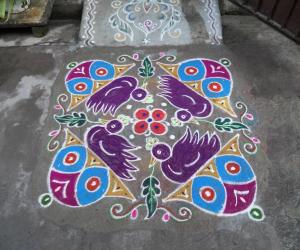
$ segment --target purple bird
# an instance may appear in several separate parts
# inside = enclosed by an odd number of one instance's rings
[[[128,180],[134,180],[135,178],[131,175],[130,171],[138,171],[138,169],[129,162],[136,161],[140,159],[133,154],[128,151],[138,149],[122,136],[110,133],[105,127],[99,126],[93,126],[88,132],[86,138],[87,143],[89,148],[113,170],[120,178]]]
[[[98,91],[90,97],[86,104],[88,109],[92,109],[95,114],[101,111],[105,114],[109,112],[114,115],[118,108],[129,100],[132,92],[136,89],[138,83],[136,78],[126,76],[116,79]]]
[[[208,132],[200,138],[198,130],[193,135],[188,127],[185,134],[177,141],[173,147],[171,157],[161,163],[162,170],[166,177],[175,182],[183,183],[190,179],[205,163],[219,151],[221,146],[219,137],[214,134],[210,138]]]
[[[171,103],[175,106],[181,109],[189,111],[193,116],[198,117],[206,117],[210,115],[212,111],[212,105],[209,101],[175,78],[171,76],[162,76],[159,88],[163,91],[158,95],[167,99]]]

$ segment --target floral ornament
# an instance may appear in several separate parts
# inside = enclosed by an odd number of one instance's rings
[[[150,104],[154,102],[154,98],[153,95],[147,95],[143,101],[143,103],[148,104]]]
[[[151,137],[147,137],[146,140],[146,145],[145,147],[147,151],[150,151],[155,144],[159,142],[159,139],[157,138]]]
[[[171,120],[171,125],[174,127],[183,127],[184,125],[184,123],[180,121],[177,117],[172,117]]]
[[[130,124],[131,120],[132,119],[128,116],[121,114],[117,116],[117,119],[124,125],[122,126],[126,126]]]
[[[152,133],[156,135],[163,135],[167,133],[167,127],[164,123],[165,119],[166,121],[167,114],[166,112],[160,109],[154,109],[150,111],[146,109],[142,108],[135,111],[135,118],[138,120],[134,123],[133,130],[136,134],[142,135],[140,134],[145,134],[148,132]]]

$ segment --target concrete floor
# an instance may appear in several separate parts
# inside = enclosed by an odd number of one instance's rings
[[[224,29],[224,46],[194,45],[178,47],[144,48],[135,49],[126,47],[115,50],[111,48],[80,49],[77,45],[78,23],[52,23],[50,32],[44,39],[31,39],[30,33],[24,32],[21,39],[15,40],[17,35],[11,32],[1,35],[0,42],[0,177],[0,249],[189,249],[300,249],[300,195],[299,172],[300,156],[300,99],[300,47],[276,31],[254,18],[247,16],[225,16],[223,21]],[[244,101],[259,120],[253,129],[261,141],[259,152],[250,159],[257,177],[259,187],[257,201],[264,210],[266,217],[263,222],[253,222],[244,215],[227,218],[220,218],[200,212],[195,213],[192,220],[181,224],[173,222],[164,225],[158,220],[130,222],[126,220],[120,221],[113,221],[109,219],[107,203],[104,208],[96,205],[83,209],[74,210],[58,205],[54,205],[46,209],[41,208],[38,202],[39,195],[45,192],[47,174],[53,155],[46,150],[48,134],[54,127],[52,116],[56,96],[63,88],[61,82],[66,64],[73,59],[105,58],[113,60],[117,56],[124,53],[131,54],[137,50],[146,55],[169,50],[181,59],[193,57],[227,57],[231,59],[235,84],[233,101]]]

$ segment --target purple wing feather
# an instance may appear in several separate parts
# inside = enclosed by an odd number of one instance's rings
[[[129,142],[123,137],[115,134],[110,134],[104,127],[96,126],[89,130],[86,137],[87,143],[89,148],[113,170],[120,178],[128,180],[134,180],[134,178],[130,172],[139,170],[131,164],[131,161],[136,161],[140,159],[137,156],[130,152],[131,151],[137,148]]]
[[[206,117],[210,115],[212,111],[213,106],[209,101],[193,90],[175,78],[171,76],[162,76],[161,79],[159,88],[162,90],[158,95],[166,99],[175,106],[182,109],[187,110],[195,117]]]
[[[132,92],[137,86],[137,82],[136,78],[132,77],[121,77],[116,79],[92,95],[87,102],[86,105],[89,110],[92,109],[95,114],[101,111],[102,113],[106,114],[109,112],[114,115],[118,108],[123,104],[129,100]]]
[[[219,137],[215,134],[210,137],[208,133],[207,133],[200,138],[199,132],[197,130],[193,135],[192,133],[189,128],[188,128],[185,134],[174,145],[171,158],[161,163],[162,170],[166,177],[176,182],[183,183],[192,177],[205,163],[219,151],[221,146]]]

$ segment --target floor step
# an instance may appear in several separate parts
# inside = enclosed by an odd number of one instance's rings
[[[214,0],[166,1],[145,1],[117,1],[95,0],[86,0],[84,5],[80,36],[83,46],[91,46],[96,45],[105,46],[142,46],[149,45],[153,46],[172,45],[183,45],[195,43],[201,43],[222,44],[222,35],[221,18],[219,9],[218,0]],[[196,16],[189,13],[193,8],[196,12]]]

